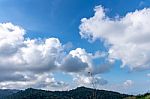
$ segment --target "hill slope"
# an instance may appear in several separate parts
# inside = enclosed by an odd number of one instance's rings
[[[147,93],[143,95],[138,95],[136,99],[150,99],[150,93]]]
[[[0,89],[0,99],[2,99],[7,96],[9,96],[15,93],[19,92],[19,90],[7,89]]]
[[[30,88],[23,91],[20,91],[16,93],[9,96],[5,97],[5,99],[94,99],[93,96],[94,94],[92,93],[96,93],[96,97],[98,97],[95,99],[122,99],[129,96],[130,95],[121,94],[116,92],[101,90],[96,90],[84,87],[78,87],[78,88],[68,91],[47,91],[34,89]]]

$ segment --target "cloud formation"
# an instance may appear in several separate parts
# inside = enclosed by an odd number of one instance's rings
[[[53,90],[61,90],[61,88],[65,88],[68,87],[68,84],[62,81],[59,81],[55,80],[54,76],[53,78],[53,74],[44,73],[42,74],[29,74],[31,75],[27,74],[23,74],[29,79],[24,81],[19,80],[9,81],[0,82],[0,88],[4,89],[6,88],[11,89],[15,89],[13,88],[18,89],[30,88],[30,87],[43,89],[50,90],[50,89]],[[29,77],[31,78],[28,78]]]
[[[150,19],[149,21],[150,14],[150,10],[149,8],[145,8],[141,10],[137,10],[134,12],[127,13],[124,17],[112,19],[107,16],[106,17],[105,10],[102,6],[98,6],[94,8],[95,13],[94,16],[90,18],[83,18],[81,21],[80,30],[80,34],[82,38],[86,38],[93,41],[97,39],[104,40],[104,41],[109,49],[108,54],[109,54],[108,57],[110,61],[119,60],[123,61],[122,62],[122,67],[128,66],[130,69],[134,70],[145,69],[150,68],[150,27],[149,29],[150,23]]]
[[[72,55],[68,55],[68,56],[64,58],[62,63],[61,66],[62,64],[61,69],[68,72],[80,72],[84,70],[88,67],[88,64],[84,62],[82,62],[82,60],[75,56],[73,57]]]
[[[124,87],[129,87],[133,85],[133,81],[131,80],[127,80],[123,83]]]
[[[86,50],[81,48],[77,48],[68,52],[68,45],[63,45],[58,38],[52,38],[54,37],[42,39],[40,38],[36,39],[25,38],[26,31],[22,28],[11,23],[1,23],[0,26],[0,76],[0,87],[3,88],[25,88],[29,87],[42,88],[49,88],[53,89],[53,87],[58,87],[56,88],[64,87],[68,87],[68,84],[62,81],[58,81],[54,78],[53,74],[56,71],[64,72],[69,74],[74,75],[80,74],[86,77],[88,72],[93,72],[93,74],[97,74],[102,73],[108,70],[109,70],[109,66],[104,67],[106,66],[104,65],[99,67],[103,67],[101,68],[95,68],[95,63],[94,65],[93,59],[98,59],[96,58],[104,57],[104,54],[99,52],[94,53],[94,54],[86,52]],[[96,79],[100,80],[100,77]]]
[[[93,77],[89,76],[79,75],[75,75],[74,79],[73,79],[75,82],[76,83],[80,86],[84,86],[97,87],[100,85],[101,86],[105,85],[109,82],[108,81],[98,76],[91,76]]]
[[[8,56],[12,55],[18,51],[18,47],[21,46],[24,39],[23,36],[25,34],[25,30],[17,26],[15,26],[10,23],[0,23],[0,43],[1,41],[0,46],[0,56]]]

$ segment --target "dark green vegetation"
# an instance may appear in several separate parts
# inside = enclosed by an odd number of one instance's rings
[[[150,93],[147,93],[143,95],[131,96],[124,98],[126,99],[150,99]]]
[[[78,88],[68,91],[49,91],[41,90],[30,88],[27,89],[23,91],[13,90],[0,90],[0,99],[150,99],[150,94],[138,95],[137,97],[129,95],[123,94],[118,93],[116,92],[101,90],[95,90],[90,88],[82,87],[78,87]],[[97,98],[94,98],[95,97]]]
[[[150,93],[147,93],[143,95],[138,95],[136,99],[150,99]]]
[[[11,95],[15,93],[19,92],[19,90],[15,90],[7,89],[0,89],[0,99],[3,99],[3,97]]]
[[[23,91],[20,91],[16,93],[9,95],[8,95],[4,98],[0,98],[3,99],[94,99],[93,96],[94,98],[94,93],[96,93],[96,97],[98,97],[95,99],[122,99],[129,96],[130,95],[121,94],[116,92],[101,90],[96,90],[84,87],[78,87],[78,88],[68,91],[47,91],[34,89],[30,88]]]

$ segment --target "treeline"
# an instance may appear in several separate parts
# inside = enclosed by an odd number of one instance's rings
[[[67,91],[51,91],[39,90],[30,88],[23,91],[18,91],[20,92],[15,93],[4,98],[5,99],[122,99],[126,97],[130,97],[128,96],[130,95],[122,94],[116,92],[101,90],[96,90],[84,87],[79,87],[73,90]]]

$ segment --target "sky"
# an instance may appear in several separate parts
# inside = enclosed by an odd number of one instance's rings
[[[93,87],[92,85],[93,81],[97,89],[102,89],[120,92],[130,94],[138,94],[148,92],[150,89],[150,30],[150,0],[0,0],[0,89],[25,89],[30,87],[34,88],[50,90],[69,90],[80,86]]]

